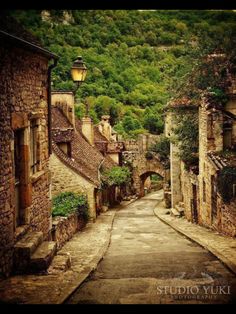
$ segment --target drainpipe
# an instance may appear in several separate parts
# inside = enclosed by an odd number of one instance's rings
[[[105,160],[105,159],[104,157],[99,165],[98,170],[98,177],[100,184],[99,188],[100,186],[101,188],[101,181],[100,183],[101,180],[100,169]]]
[[[53,58],[54,63],[49,66],[48,69],[48,146],[49,156],[50,156],[52,152],[52,148],[51,131],[51,72],[54,67],[56,67],[58,60],[58,58]]]

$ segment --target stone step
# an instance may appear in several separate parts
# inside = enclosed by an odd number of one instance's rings
[[[175,209],[177,208],[171,208],[170,211],[171,216],[178,217],[180,217],[180,213]]]
[[[31,255],[29,266],[29,272],[35,272],[42,271],[46,271],[53,259],[56,253],[57,245],[55,241],[44,241],[36,250],[32,256]]]
[[[182,217],[184,214],[184,207],[179,204],[178,203],[175,207],[175,208],[179,213]]]
[[[34,253],[37,248],[43,241],[43,233],[41,232],[29,232],[20,240],[14,245],[14,264],[16,271],[20,271],[25,269],[27,266],[30,260],[31,255]]]
[[[70,253],[65,253],[63,254],[59,252],[53,259],[53,260],[49,268],[48,269],[48,274],[52,274],[64,271],[64,272],[71,268],[71,257]]]

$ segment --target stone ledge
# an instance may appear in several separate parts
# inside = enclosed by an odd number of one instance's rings
[[[33,184],[39,180],[41,176],[43,176],[46,172],[42,170],[37,172],[31,176],[31,181]]]
[[[201,246],[209,251],[215,256],[229,269],[236,275],[236,254],[235,250],[236,244],[236,240],[232,238],[221,235],[211,230],[205,228],[199,225],[195,225],[183,219],[185,218],[174,218],[164,214],[166,210],[161,202],[154,209],[154,214],[163,222],[171,227],[176,231],[187,237],[189,239],[197,243]]]

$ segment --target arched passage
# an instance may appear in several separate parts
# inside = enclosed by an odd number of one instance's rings
[[[158,183],[162,185],[164,180],[164,177],[159,173],[155,171],[148,171],[140,175],[140,192],[139,196],[142,197],[146,194],[145,191],[146,190],[147,192],[151,190],[153,188],[154,182]]]

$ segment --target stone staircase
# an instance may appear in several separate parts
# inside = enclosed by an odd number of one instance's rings
[[[170,211],[171,216],[177,217],[179,218],[184,216],[184,204],[183,202],[179,202],[179,203],[175,205],[175,208],[171,208]]]
[[[31,232],[27,234],[15,244],[14,249],[14,268],[16,273],[33,273],[42,272],[46,272],[53,259],[56,254],[57,249],[57,245],[55,241],[43,241],[43,232]]]

